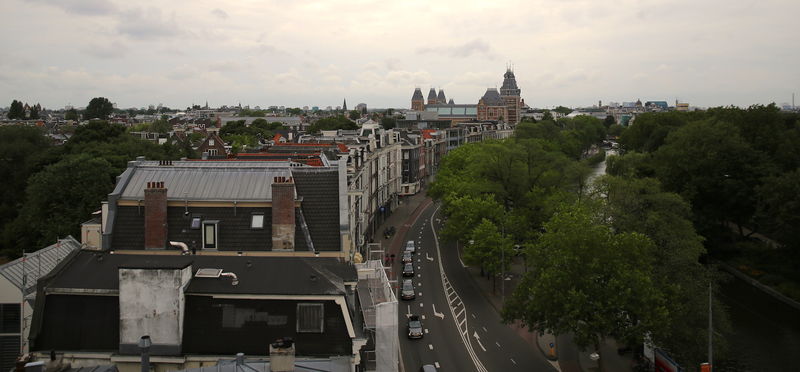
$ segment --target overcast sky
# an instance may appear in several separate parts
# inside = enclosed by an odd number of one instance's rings
[[[800,93],[800,0],[689,0],[620,0],[607,2],[591,0],[456,1],[280,0],[224,1],[1,0],[0,9],[0,106],[8,106],[13,98],[47,107],[85,106],[92,97],[105,96],[122,108],[160,104],[183,109],[191,104],[232,105],[338,106],[345,97],[350,108],[363,101],[371,107],[409,107],[414,87],[421,87],[425,96],[430,87],[442,88],[457,103],[476,103],[488,87],[500,87],[507,63],[512,61],[523,99],[532,107],[587,106],[603,101],[665,100],[673,104],[676,98],[697,106],[738,105],[791,102],[791,92]]]

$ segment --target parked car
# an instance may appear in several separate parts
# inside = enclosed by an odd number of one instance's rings
[[[408,338],[413,339],[419,339],[423,338],[423,330],[421,321],[419,315],[410,315],[408,319]]]
[[[405,264],[403,269],[402,274],[405,277],[413,277],[414,275],[414,270],[413,265],[412,263],[409,263]]]
[[[415,242],[411,240],[409,241],[407,241],[405,251],[410,251],[411,253],[415,253],[416,249],[415,244]]]
[[[405,251],[403,254],[402,261],[404,264],[413,262],[413,253],[409,251]]]
[[[410,279],[406,279],[402,281],[401,298],[403,300],[411,300],[415,299],[415,291],[412,280]]]
[[[428,364],[426,364],[421,367],[419,371],[422,372],[437,372],[437,371],[434,365]]]

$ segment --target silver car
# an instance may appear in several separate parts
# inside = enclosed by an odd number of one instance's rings
[[[415,292],[412,280],[410,279],[406,279],[402,281],[401,299],[404,300],[411,300],[415,299]]]
[[[415,244],[416,243],[413,240],[407,241],[405,249],[405,251],[410,251],[411,253],[415,253],[416,249]]]
[[[410,315],[408,319],[408,338],[413,339],[419,339],[423,338],[423,330],[420,318],[418,315]]]

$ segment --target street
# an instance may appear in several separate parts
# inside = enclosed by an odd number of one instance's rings
[[[402,364],[405,371],[415,371],[425,364],[431,364],[441,371],[551,371],[555,370],[536,348],[523,340],[517,333],[501,322],[500,316],[480,291],[460,262],[455,244],[439,246],[437,237],[439,225],[438,205],[431,202],[411,223],[405,236],[398,237],[403,241],[414,240],[418,247],[413,261],[415,272],[413,279],[417,298],[413,300],[399,302],[399,330]],[[421,315],[424,333],[423,339],[407,339],[407,318],[409,314]],[[393,270],[398,273],[402,267],[397,261]]]

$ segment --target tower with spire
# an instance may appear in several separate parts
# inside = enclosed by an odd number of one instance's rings
[[[343,105],[342,107],[344,112],[348,111],[346,101],[346,97],[343,101]]]
[[[412,96],[411,103],[411,109],[417,111],[424,111],[425,109],[425,101],[422,93],[420,88],[415,88],[415,90]]]
[[[508,123],[516,124],[520,121],[521,102],[521,98],[520,96],[521,90],[518,88],[513,70],[513,66],[509,65],[505,74],[504,77],[503,83],[500,89],[500,94],[506,107],[506,114],[505,118]]]
[[[437,94],[435,88],[431,88],[428,95],[427,100],[427,104],[432,105],[437,104],[437,99],[438,101]]]
[[[443,90],[444,89],[440,89],[437,96],[437,103],[440,104],[447,104],[447,102],[445,94]]]

